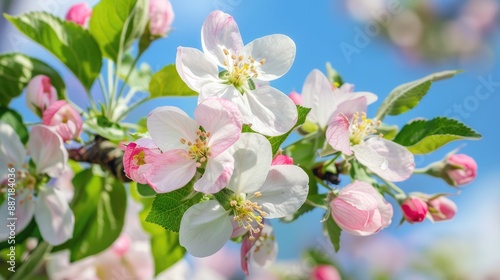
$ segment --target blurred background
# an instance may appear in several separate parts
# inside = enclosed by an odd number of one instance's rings
[[[290,1],[280,0],[171,0],[175,12],[174,29],[166,39],[156,41],[140,60],[149,64],[154,71],[175,62],[176,47],[187,46],[201,49],[200,30],[205,17],[213,10],[219,9],[233,15],[240,28],[244,43],[269,34],[280,33],[290,36],[296,42],[297,50],[295,62],[290,71],[271,85],[284,92],[301,91],[303,82],[310,71],[316,67],[325,73],[325,63],[329,61],[346,82],[355,84],[357,91],[369,91],[379,95],[379,100],[369,108],[368,116],[372,116],[387,94],[396,86],[442,70],[461,69],[465,71],[454,78],[435,83],[428,94],[416,108],[403,115],[386,118],[386,122],[400,126],[417,117],[431,118],[442,115],[458,119],[480,132],[484,139],[474,142],[453,142],[432,154],[415,158],[419,168],[442,158],[453,149],[461,147],[460,151],[475,158],[479,167],[479,175],[477,179],[457,192],[443,181],[417,175],[398,185],[405,190],[432,193],[444,192],[458,194],[450,198],[458,205],[458,213],[452,221],[438,223],[405,224],[398,226],[402,211],[396,210],[392,225],[374,236],[359,238],[344,234],[341,238],[341,249],[337,254],[321,233],[322,211],[314,211],[304,215],[293,224],[273,223],[279,246],[278,264],[271,269],[292,280],[308,273],[304,251],[309,250],[309,254],[318,254],[333,261],[345,279],[500,279],[500,148],[500,123],[496,114],[500,105],[500,2],[496,0],[443,0],[439,1],[347,0]],[[0,52],[22,52],[47,62],[62,73],[71,99],[84,107],[87,101],[82,87],[67,69],[46,51],[21,35],[2,17],[0,21]],[[232,279],[240,278],[238,262],[227,262],[228,256],[239,257],[238,245],[229,245],[213,258],[201,259],[188,258],[188,265],[197,270],[212,270],[215,274]],[[79,1],[69,0],[0,0],[0,11],[15,15],[34,10],[45,10],[63,17],[70,6]],[[136,121],[158,106],[175,105],[190,113],[196,105],[196,98],[166,98],[143,104],[128,117],[128,121]],[[27,122],[37,122],[37,117],[26,108],[24,95],[13,100],[11,106],[20,111]],[[252,279],[269,279],[270,275],[266,274]],[[97,0],[88,0],[89,5],[96,4]],[[99,94],[98,88],[94,87],[94,94]],[[346,177],[341,186],[349,181]]]

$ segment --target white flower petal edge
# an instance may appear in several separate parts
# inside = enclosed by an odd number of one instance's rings
[[[33,196],[32,191],[24,190],[18,190],[18,193],[15,197],[16,201],[16,210],[15,217],[17,218],[15,232],[18,233],[25,229],[31,221],[35,210],[35,206],[31,198],[28,198]],[[6,225],[10,224],[7,218],[9,218],[8,203],[8,199],[5,200],[0,207],[0,221],[2,221],[0,227],[0,241],[6,240],[10,234],[10,228]]]
[[[45,190],[41,190],[38,195],[35,202],[35,219],[44,240],[51,245],[59,245],[70,239],[73,235],[75,220],[73,213],[69,206],[63,193],[60,191],[48,185]]]
[[[208,59],[204,53],[194,48],[182,47],[178,47],[176,59],[176,69],[184,82],[193,90],[197,92],[200,92],[203,86],[210,83],[216,83],[220,80],[218,77],[218,68],[216,63]]]
[[[378,171],[381,173],[386,170],[387,170],[388,164],[387,160],[379,154],[374,149],[367,145],[363,144],[359,144],[352,147],[351,148],[357,160],[362,164],[366,166],[371,170],[379,175],[380,175]]]
[[[321,71],[314,69],[307,77],[304,83],[302,91],[303,105],[304,106],[312,109],[307,117],[310,122],[317,123],[322,128],[326,127],[331,116],[337,107],[337,101],[336,101],[330,84],[326,76]]]
[[[234,165],[234,159],[229,151],[225,151],[214,158],[210,158],[207,163],[205,170],[205,172],[200,179],[195,182],[193,187],[197,191],[205,193],[215,193],[219,191],[227,185],[233,173]]]
[[[227,187],[236,193],[252,193],[257,191],[261,187],[265,180],[270,168],[272,160],[272,150],[269,141],[262,135],[255,133],[243,133],[240,138],[230,149],[230,151],[234,158],[234,169],[233,174]]]
[[[205,257],[213,254],[222,248],[224,244],[228,241],[232,233],[233,229],[229,216],[229,211],[227,211],[216,201],[210,200],[191,206],[184,214],[181,221],[179,236],[179,241],[181,246],[185,247],[190,254],[196,257]]]
[[[266,179],[259,191],[262,195],[258,197],[249,197],[250,200],[257,203],[263,207],[263,211],[267,213],[266,219],[279,218],[292,214],[302,206],[306,200],[308,192],[308,186],[309,178],[305,172],[300,167],[292,165],[277,165],[271,167]]]
[[[379,155],[385,158],[387,162],[387,168],[380,168],[376,166],[367,166],[374,172],[386,180],[393,182],[403,181],[409,178],[412,174],[415,167],[414,158],[413,154],[406,148],[396,143],[382,138],[373,137],[365,140],[365,144],[375,151]]]
[[[38,175],[39,174],[47,174],[51,177],[59,177],[64,171],[66,167],[68,159],[68,154],[61,137],[49,127],[42,125],[36,125],[31,130],[29,140],[27,145],[31,156],[36,165]]]
[[[9,124],[0,121],[0,181],[5,178],[8,173],[8,164],[12,164],[16,167],[20,167],[24,162],[26,156],[26,152],[20,139],[20,138],[15,131]]]

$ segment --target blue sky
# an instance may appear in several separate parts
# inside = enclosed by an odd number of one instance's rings
[[[355,21],[348,15],[340,1],[313,1],[257,0],[250,1],[236,0],[171,0],[175,13],[174,30],[168,38],[154,43],[141,60],[150,63],[155,71],[175,61],[176,47],[183,46],[201,48],[200,30],[205,17],[213,10],[218,8],[232,14],[239,25],[245,44],[261,36],[277,33],[287,34],[295,41],[297,48],[295,63],[287,74],[271,84],[285,93],[295,90],[300,92],[304,81],[309,72],[315,68],[325,71],[325,64],[328,60],[342,75],[345,81],[355,84],[357,90],[374,92],[380,99],[369,108],[369,115],[374,113],[387,94],[396,86],[438,71],[452,69],[462,69],[466,71],[452,79],[439,82],[433,85],[429,93],[415,109],[399,117],[388,117],[385,121],[403,126],[409,120],[419,117],[430,118],[447,113],[451,116],[460,117],[463,122],[479,131],[483,136],[483,140],[467,142],[461,151],[475,158],[479,166],[479,179],[464,188],[460,195],[454,199],[460,209],[456,221],[434,225],[429,222],[419,225],[397,227],[399,211],[394,220],[394,225],[386,231],[404,238],[415,232],[420,232],[431,239],[434,232],[465,228],[470,221],[485,221],[481,216],[475,216],[473,212],[482,213],[489,207],[487,202],[473,204],[469,201],[483,201],[477,197],[498,198],[500,182],[492,175],[500,169],[498,143],[500,125],[496,116],[500,102],[500,35],[498,27],[489,42],[491,56],[474,58],[467,61],[453,60],[436,63],[412,61],[396,47],[384,39],[381,35],[368,37],[363,47],[357,47],[358,52],[347,57],[340,47],[348,44],[356,47],[357,33],[365,29],[365,23]],[[299,223],[278,226],[277,233],[280,244],[280,258],[298,257],[300,247],[317,242],[313,239],[319,234],[321,213],[315,212],[300,219]],[[47,61],[61,71],[66,71],[49,53],[23,39],[2,19],[0,35],[0,51],[4,52],[16,49]],[[189,112],[193,110],[197,100],[193,98],[165,98],[146,103],[129,117],[133,120],[146,115],[151,109],[162,105],[176,105]],[[419,190],[425,192],[455,192],[442,181],[417,176],[399,185],[406,190]],[[461,145],[463,141],[453,143],[439,150],[433,155],[416,158],[417,168],[433,161],[441,159],[445,154]],[[29,9],[43,9],[42,1],[18,1],[12,13],[16,14]],[[67,71],[64,76],[72,97],[85,96],[73,78]],[[51,10],[62,16],[73,1],[53,0]],[[25,109],[23,97],[13,101],[13,107],[22,111],[28,121],[36,121],[35,116]],[[498,84],[488,89],[482,80],[492,80]],[[465,109],[461,114],[453,112],[458,105]],[[479,86],[483,87],[479,99],[475,92]],[[289,246],[299,241],[299,246]]]

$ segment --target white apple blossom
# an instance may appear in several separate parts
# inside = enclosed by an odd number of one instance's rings
[[[254,235],[259,233],[263,226],[263,218],[270,219],[284,217],[297,211],[306,199],[308,191],[308,176],[300,167],[292,165],[281,165],[271,166],[272,158],[272,153],[269,141],[263,135],[252,133],[244,133],[231,149],[235,161],[233,176],[226,187],[233,192],[227,210],[215,200],[208,200],[192,206],[186,211],[181,221],[179,240],[181,245],[185,247],[191,255],[199,257],[208,256],[218,251],[229,239],[233,232],[232,221],[236,221],[240,227],[245,227],[249,232],[250,238],[255,239]]]
[[[210,96],[221,97],[232,101],[237,104],[244,118],[244,123],[251,125],[254,131],[271,136],[281,135],[287,132],[295,125],[298,115],[295,104],[282,92],[268,85],[256,87],[255,85],[274,80],[282,76],[290,69],[295,57],[296,48],[294,43],[289,37],[279,34],[270,35],[255,40],[244,46],[237,24],[231,16],[220,11],[214,11],[208,16],[203,25],[201,35],[203,52],[193,48],[179,47],[176,60],[176,68],[183,81],[193,90],[199,92],[199,102]]]

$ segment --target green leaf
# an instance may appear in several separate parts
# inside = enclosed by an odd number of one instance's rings
[[[198,93],[190,89],[184,82],[179,75],[174,64],[166,66],[156,73],[153,76],[149,84],[150,98],[153,98],[169,96],[194,96],[198,94]]]
[[[123,183],[112,179],[111,177],[105,178],[93,175],[91,170],[87,169],[77,174],[72,181],[75,188],[75,196],[71,204],[75,217],[74,237],[66,243],[55,248],[55,251],[62,249],[70,249],[71,255],[70,260],[72,262],[101,252],[110,246],[117,239],[121,232],[123,227],[127,202],[126,193]]]
[[[293,128],[291,129],[286,133],[282,135],[268,138],[269,142],[271,143],[273,155],[275,155],[278,151],[281,145],[295,128],[301,125],[305,122],[307,115],[311,110],[310,108],[303,107],[299,105],[297,105],[298,117],[297,121]]]
[[[115,123],[109,122],[106,117],[101,116],[96,117],[92,118],[86,120],[83,126],[84,130],[89,130],[92,132],[112,141],[118,141],[123,140],[126,136],[124,129],[119,126],[120,125]]]
[[[111,0],[103,0],[93,7],[92,16],[89,25],[89,30],[98,43],[102,52],[103,56],[111,59],[117,63],[119,54],[129,48],[134,41],[141,36],[148,22],[148,1],[142,0],[123,0],[119,1]]]
[[[34,76],[43,74],[47,76],[51,79],[51,83],[57,91],[59,98],[63,99],[66,94],[64,82],[56,71],[48,65],[38,59],[32,58],[23,54],[16,53],[0,54],[0,103],[7,106],[12,99],[20,95],[29,82]]]
[[[182,217],[187,209],[201,200],[202,196],[199,192],[191,197],[193,190],[193,181],[182,188],[169,193],[157,194],[154,200],[150,211],[146,219],[147,222],[153,223],[161,226],[168,230],[175,232],[178,232],[180,228],[180,224]]]
[[[334,86],[339,87],[343,85],[343,80],[339,73],[332,67],[330,62],[327,62],[326,64],[327,76],[330,83],[336,85]]]
[[[466,139],[473,140],[477,140],[481,138],[480,134],[471,128],[456,120],[443,117],[439,117],[429,120],[416,120],[411,122],[403,127],[394,140],[395,142],[408,148],[408,150],[415,154],[426,154],[434,151],[446,144],[452,141]]]
[[[54,55],[71,70],[87,90],[89,90],[100,71],[102,63],[101,54],[99,48],[96,42],[89,32],[73,22],[65,21],[46,12],[31,12],[15,17],[5,15],[6,18],[17,27],[19,31],[44,47]]]
[[[144,197],[153,197],[157,194],[153,188],[148,185],[144,184],[136,183],[137,185],[137,190],[138,194],[139,194]]]
[[[45,242],[40,242],[27,259],[19,268],[9,279],[14,280],[21,279],[19,280],[28,279],[33,279],[29,277],[36,272],[42,266],[45,259],[49,254],[52,248],[53,247]]]
[[[381,124],[381,125],[377,127],[376,135],[377,134],[382,134],[382,136],[384,139],[393,140],[397,134],[398,132],[398,126],[396,125],[388,125],[384,123]]]
[[[15,111],[2,105],[0,105],[0,121],[8,124],[13,127],[16,132],[20,138],[23,144],[26,144],[28,140],[28,131],[23,122],[21,115]]]
[[[433,82],[452,77],[462,71],[456,70],[450,70],[448,71],[444,71],[432,74],[425,77],[399,86],[392,90],[392,91],[384,101],[378,110],[375,118],[382,121],[387,114],[392,115],[398,115],[408,111],[418,105],[420,101],[426,94],[430,88]]]
[[[335,250],[335,252],[338,252],[340,248],[340,243],[341,229],[336,223],[331,216],[324,223],[324,225],[325,233],[330,240]]]

